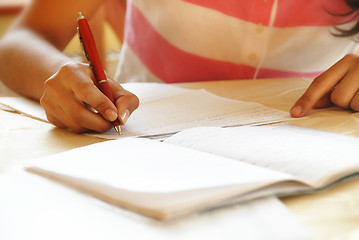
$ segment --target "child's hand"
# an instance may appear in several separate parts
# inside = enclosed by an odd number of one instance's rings
[[[64,128],[68,128],[77,133],[87,132],[91,131],[102,132],[109,130],[112,126],[111,122],[118,118],[124,124],[129,116],[139,106],[139,100],[135,95],[125,90],[116,81],[108,80],[116,103],[116,106],[100,91],[94,83],[94,77],[92,71],[88,65],[80,63],[70,63],[62,66],[60,70],[48,79],[46,81],[44,85],[44,93],[40,100],[41,104],[45,110],[48,120],[57,127]],[[90,105],[93,109],[88,108]],[[94,108],[98,113],[94,112]]]
[[[301,117],[307,114],[308,111],[313,108],[320,108],[327,107],[333,104],[337,106],[352,110],[359,111],[359,57],[353,54],[349,54],[344,57],[325,72],[315,78],[304,94],[299,98],[290,111],[290,114],[294,117]]]

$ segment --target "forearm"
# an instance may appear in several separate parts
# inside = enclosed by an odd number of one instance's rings
[[[43,85],[46,79],[47,79],[60,69],[60,67],[66,63],[71,62],[72,60],[46,41],[31,31],[17,29],[6,35],[0,44],[0,79],[11,89],[23,95],[34,99],[39,100],[43,93]]]

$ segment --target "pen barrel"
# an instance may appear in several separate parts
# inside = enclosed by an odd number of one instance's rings
[[[101,92],[111,100],[115,104],[114,98],[105,73],[103,69],[93,36],[88,23],[86,19],[81,15],[78,19],[78,28],[80,39],[83,45],[85,54],[87,57],[90,64],[96,80],[97,81],[97,85]],[[116,119],[116,120],[112,122],[115,127],[121,125],[120,119]]]
[[[106,95],[114,104],[114,98],[110,87],[108,81],[104,79],[105,80],[100,80],[98,83],[98,87],[103,94]]]
[[[107,78],[102,66],[101,62],[96,46],[93,36],[88,23],[86,19],[84,18],[78,20],[78,24],[79,30],[86,53],[97,82],[98,86],[103,93],[113,102],[114,102],[114,100],[111,89],[108,85],[108,82],[103,80],[107,80]]]

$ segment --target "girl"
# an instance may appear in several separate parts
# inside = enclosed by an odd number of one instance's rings
[[[0,43],[0,79],[14,90],[26,96],[39,100],[46,112],[49,121],[59,127],[68,128],[76,132],[98,131],[102,132],[111,128],[110,122],[119,117],[124,122],[138,106],[138,98],[122,88],[118,82],[139,81],[151,81],[172,82],[280,77],[316,77],[305,93],[294,105],[290,112],[293,117],[303,117],[312,107],[323,107],[333,104],[359,111],[359,61],[354,53],[358,44],[351,38],[359,28],[356,24],[358,1],[348,0],[304,0],[300,1],[284,0],[227,0],[223,1],[211,0],[128,0],[126,4],[125,0],[65,0],[59,1],[33,0],[21,15]],[[70,59],[61,52],[75,34],[77,12],[82,11],[89,20],[101,6],[106,9],[106,16],[120,37],[124,39],[116,81],[109,80],[116,100],[116,106],[111,103],[97,88],[93,83],[92,71],[88,66]],[[84,102],[90,105],[100,113],[96,115],[86,107]],[[123,37],[123,23],[125,28]]]

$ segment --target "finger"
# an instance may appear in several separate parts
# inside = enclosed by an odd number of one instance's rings
[[[53,115],[47,112],[46,111],[46,115],[49,122],[57,127],[65,129],[66,128],[68,127],[60,121]]]
[[[68,98],[62,103],[62,107],[67,116],[70,121],[68,124],[73,129],[80,128],[84,128],[93,131],[100,132],[104,132],[111,128],[112,124],[108,121],[104,119],[101,115],[90,110],[80,101],[75,98],[75,95],[72,99]]]
[[[359,73],[359,68],[355,67],[349,69],[349,71],[347,75],[343,78],[341,82],[337,84],[337,85],[331,94],[330,97],[332,103],[343,108],[350,108],[350,104],[352,99],[356,93],[359,88],[359,83],[358,79]]]
[[[113,91],[118,113],[119,115],[119,119],[123,125],[124,124],[125,124],[130,116],[134,110],[138,108],[139,104],[139,100],[137,96],[130,92],[125,89],[116,82],[110,81],[112,82],[110,86]]]
[[[95,84],[94,76],[92,71],[88,65],[84,64],[75,63],[73,64],[68,64],[64,65],[61,69],[62,79],[66,79],[65,80],[64,86],[66,86],[65,92],[74,92],[77,98],[82,101],[88,104],[99,112],[103,117],[109,121],[114,121],[117,117],[117,110],[115,106],[110,99],[109,99],[99,90]]]
[[[74,94],[66,94],[66,92],[57,92],[52,94],[46,93],[40,100],[41,104],[45,110],[49,121],[56,126],[63,128],[69,128],[74,132],[79,133],[93,131],[102,132],[106,131],[111,128],[111,124],[100,115],[95,113],[90,110],[80,101],[76,98]]]
[[[357,58],[353,55],[347,55],[322,74],[315,78],[306,91],[297,101],[293,106],[290,111],[291,115],[294,117],[301,117],[305,115],[320,99],[333,89],[342,78],[346,75],[349,70],[350,63],[353,61],[353,58]]]
[[[59,120],[53,115],[51,114],[47,114],[47,117],[50,122],[51,123],[57,127],[64,129],[67,129],[75,133],[83,133],[88,132],[91,130],[84,128],[83,128],[79,126],[74,126],[70,121],[66,121],[65,119],[65,122],[69,122],[66,124],[65,124]]]
[[[314,109],[317,109],[331,106],[332,105],[333,105],[330,99],[330,94],[331,96],[332,91],[331,91],[327,93],[316,102],[313,106]]]
[[[71,130],[76,133],[80,133],[90,131],[78,125],[73,123],[71,120],[63,110],[58,104],[54,104],[54,102],[48,100],[45,96],[40,99],[41,104],[45,110],[48,121],[59,128],[67,128]]]
[[[88,81],[89,82],[83,82],[79,83],[77,82],[73,84],[72,89],[77,98],[82,101],[88,104],[98,111],[104,118],[111,122],[117,119],[118,116],[116,107],[107,96],[104,95],[92,82]]]
[[[354,95],[354,96],[351,100],[350,104],[350,108],[354,110],[355,111],[359,111],[359,89]]]

